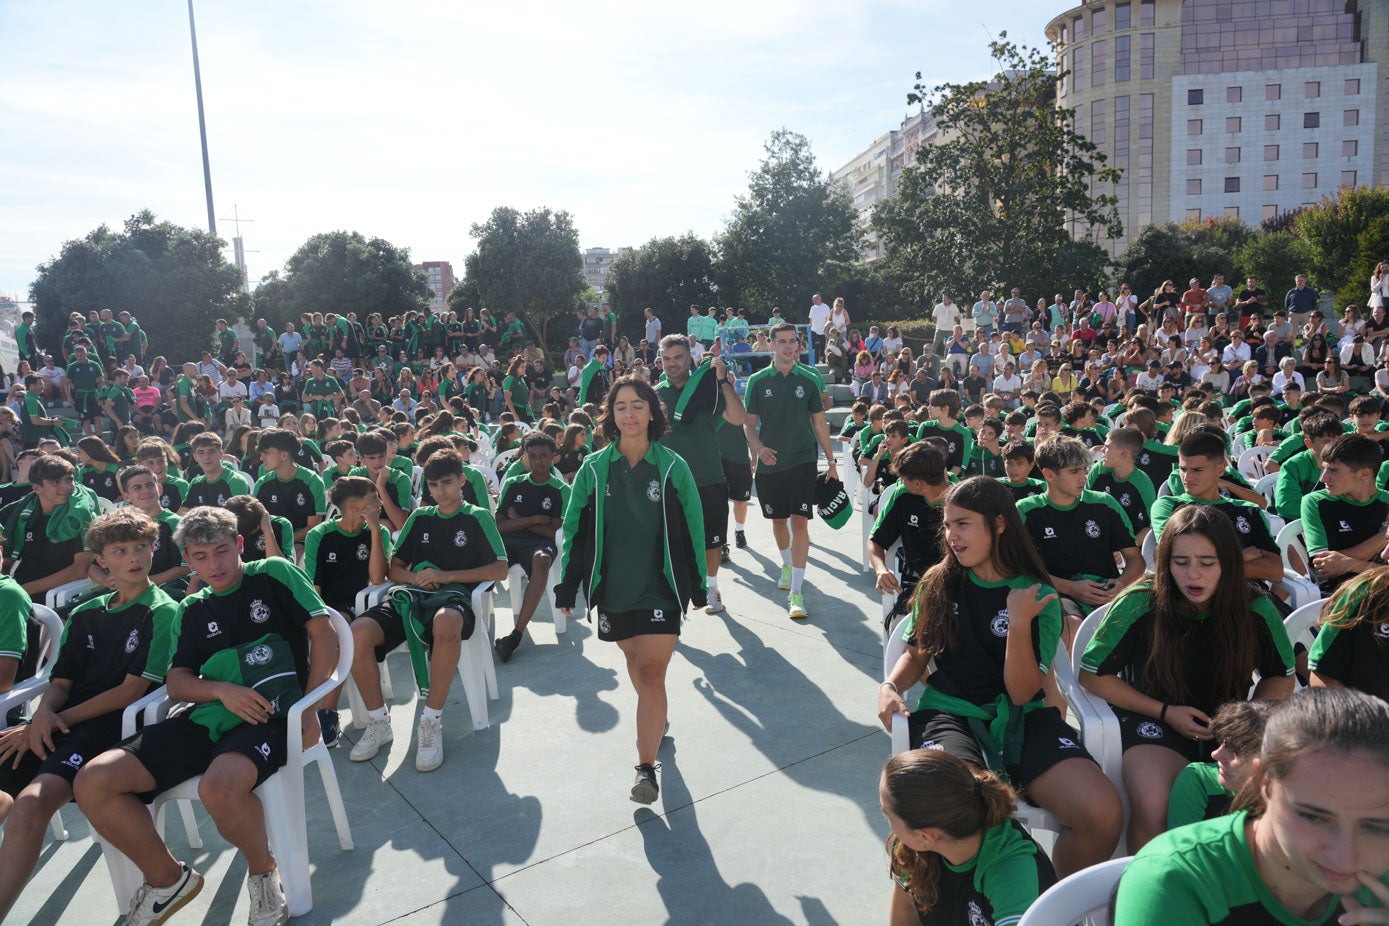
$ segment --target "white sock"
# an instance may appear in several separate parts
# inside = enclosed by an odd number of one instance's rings
[[[735,530],[738,532],[745,532],[745,523],[739,523],[735,522]]]
[[[805,574],[805,567],[792,567],[791,589],[791,593],[800,593]]]
[[[707,590],[710,592],[716,592],[718,588],[717,575],[709,575],[707,578]]]
[[[442,709],[435,709],[425,706],[422,711],[422,718],[427,718],[433,720],[440,720],[442,716]]]
[[[779,550],[784,566],[791,566],[791,549],[789,548]]]
[[[376,710],[367,710],[367,716],[369,721],[386,721],[389,719],[388,708],[384,705]]]

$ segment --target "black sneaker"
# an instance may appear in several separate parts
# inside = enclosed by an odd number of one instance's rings
[[[338,711],[319,709],[316,714],[320,725],[324,745],[328,748],[333,748],[337,746],[339,740],[340,724]]]
[[[730,563],[731,559],[730,550],[729,545],[725,544],[721,548],[721,562],[724,564]]]
[[[742,549],[747,547],[747,540],[744,531],[738,529],[735,533],[735,543],[737,548]]]
[[[494,643],[495,651],[499,660],[504,663],[507,663],[521,643],[521,637],[514,634],[505,637],[497,638]]]
[[[635,767],[637,774],[631,790],[630,798],[633,802],[645,805],[653,803],[660,794],[655,772],[661,765],[657,764],[640,764]]]

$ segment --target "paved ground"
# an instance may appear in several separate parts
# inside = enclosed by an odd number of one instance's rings
[[[558,641],[544,605],[523,650],[498,672],[502,699],[491,703],[492,727],[473,733],[457,685],[445,715],[447,759],[440,771],[416,773],[410,743],[417,703],[405,700],[410,670],[402,656],[391,662],[398,696],[391,712],[398,739],[372,763],[351,763],[345,746],[335,752],[337,774],[348,805],[356,849],[339,850],[316,778],[307,783],[315,910],[295,923],[581,926],[585,924],[859,924],[885,921],[889,894],[875,781],[889,743],[873,717],[882,650],[870,577],[860,572],[858,516],[837,533],[816,520],[806,599],[810,621],[794,624],[785,617],[785,593],[775,589],[777,557],[767,524],[754,513],[748,527],[751,544],[720,574],[728,613],[693,617],[670,668],[671,730],[662,747],[661,799],[648,810],[626,799],[633,772],[635,702],[615,646],[599,642],[591,624],[573,620]],[[118,919],[106,868],[80,814],[71,805],[64,813],[72,838],[46,846],[39,870],[13,914],[13,923],[108,923]],[[208,876],[203,894],[173,922],[241,923],[246,915],[245,867],[198,808],[207,847],[190,852],[178,825],[170,826],[174,852]],[[502,597],[497,617],[507,630],[512,617]]]

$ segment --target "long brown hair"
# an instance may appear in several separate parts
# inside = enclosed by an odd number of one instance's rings
[[[1239,537],[1228,516],[1213,507],[1193,504],[1180,508],[1166,523],[1156,551],[1154,575],[1126,590],[1123,594],[1152,594],[1150,613],[1151,641],[1148,658],[1140,676],[1144,692],[1167,703],[1190,704],[1191,693],[1182,658],[1195,623],[1182,611],[1190,609],[1169,568],[1175,544],[1180,537],[1193,534],[1207,538],[1215,549],[1221,572],[1205,619],[1216,630],[1210,647],[1216,656],[1212,680],[1219,695],[1217,702],[1245,699],[1257,661],[1256,639],[1251,618],[1253,593],[1246,576]]]
[[[981,515],[992,536],[990,557],[1006,576],[1024,575],[1045,584],[1048,572],[1018,514],[1012,493],[993,477],[978,476],[967,479],[951,488],[943,499],[943,506],[955,506]],[[926,658],[930,659],[954,647],[956,632],[956,620],[953,605],[958,585],[967,572],[944,541],[944,524],[942,520],[940,543],[945,555],[919,582],[912,599],[914,622],[912,645],[924,651]],[[997,527],[999,517],[1003,519],[1002,529]]]
[[[1016,795],[1013,789],[987,770],[979,769],[943,750],[916,749],[894,755],[886,764],[883,775],[886,808],[912,830],[932,828],[940,830],[952,839],[964,839],[1005,823],[1009,820],[1016,807]],[[930,910],[939,900],[940,855],[932,851],[919,852],[906,846],[894,835],[888,835],[887,846],[892,874],[905,880],[907,889],[920,911]]]
[[[1363,571],[1342,585],[1322,608],[1321,624],[1333,626],[1340,630],[1348,630],[1364,622],[1379,627],[1389,625],[1389,566],[1376,566]]]

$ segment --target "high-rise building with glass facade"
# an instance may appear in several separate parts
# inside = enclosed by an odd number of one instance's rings
[[[1059,68],[1068,73],[1058,91],[1058,105],[1072,111],[1077,129],[1092,139],[1124,173],[1118,185],[1097,188],[1117,195],[1126,237],[1100,242],[1116,254],[1136,231],[1148,223],[1233,215],[1251,224],[1320,199],[1343,186],[1389,185],[1389,3],[1384,0],[1091,0],[1056,17],[1047,27],[1047,37],[1060,45]]]

